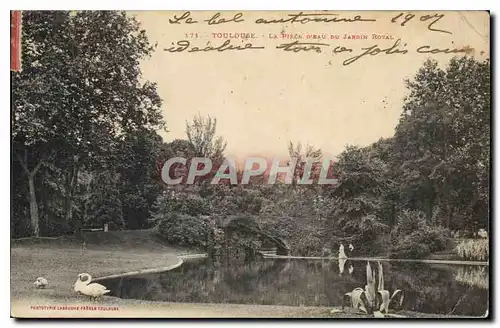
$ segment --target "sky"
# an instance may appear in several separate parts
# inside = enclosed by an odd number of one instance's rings
[[[157,83],[159,94],[163,100],[162,109],[169,133],[159,132],[166,142],[185,137],[185,122],[197,114],[217,117],[217,134],[227,139],[226,155],[241,158],[249,156],[287,156],[287,141],[307,143],[323,150],[326,155],[336,156],[348,145],[366,146],[382,138],[393,136],[406,92],[404,79],[414,76],[425,60],[431,57],[444,65],[452,58],[452,54],[439,53],[433,54],[418,53],[415,49],[426,45],[441,49],[470,47],[468,54],[484,60],[489,57],[489,17],[487,12],[412,12],[410,17],[405,13],[394,22],[390,21],[400,12],[328,12],[339,16],[313,16],[318,17],[353,18],[357,15],[374,21],[340,22],[289,22],[270,24],[255,24],[258,18],[272,19],[281,18],[288,19],[299,12],[243,12],[243,22],[208,25],[205,21],[217,12],[190,12],[190,18],[199,22],[192,24],[170,24],[169,19],[182,16],[183,12],[155,11],[133,12],[152,44],[158,43],[153,56],[141,63],[143,78]],[[254,33],[252,40],[231,39],[231,44],[243,46],[249,42],[264,49],[249,49],[241,51],[227,51],[187,52],[193,47],[220,46],[227,38],[217,38],[211,33]],[[345,60],[363,53],[362,49],[377,46],[382,50],[391,47],[397,39],[401,40],[397,49],[408,50],[406,54],[387,54],[367,55],[348,65],[342,65]],[[295,41],[324,43],[322,52],[310,51],[293,52],[275,48],[278,45]],[[189,40],[191,46],[184,52],[168,52],[163,49],[173,47],[181,40]],[[280,33],[302,35],[303,39],[280,39]],[[334,47],[345,47],[353,51],[333,54]],[[347,35],[366,35],[367,39],[342,39]],[[232,18],[237,12],[222,12],[220,18]],[[324,35],[325,39],[306,39],[307,35]],[[388,36],[393,39],[373,39],[373,34]],[[404,25],[400,25],[404,17],[411,18]],[[340,39],[330,39],[336,34]]]

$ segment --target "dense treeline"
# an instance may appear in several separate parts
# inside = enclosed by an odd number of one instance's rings
[[[292,253],[304,255],[319,255],[327,249],[337,249],[340,243],[356,245],[357,254],[370,255],[384,253],[396,257],[421,257],[446,248],[450,237],[471,237],[480,229],[488,230],[490,134],[490,64],[465,57],[452,59],[446,67],[441,69],[435,61],[427,61],[414,77],[406,81],[408,92],[394,137],[382,139],[366,147],[349,146],[341,153],[332,169],[340,184],[336,186],[266,185],[261,178],[246,186],[211,186],[201,181],[187,193],[167,194],[158,198],[154,212],[156,222],[171,221],[171,213],[180,213],[194,217],[212,216],[212,226],[219,226],[222,244],[227,246],[228,241],[247,249],[260,248],[267,242],[257,237],[264,230],[289,243]],[[236,242],[220,218],[238,216],[252,226],[250,235],[239,235]],[[189,224],[184,225],[177,221],[176,230],[158,229],[168,239],[191,235],[196,221],[186,220]],[[290,142],[289,155],[303,159],[307,157],[321,158],[321,151],[311,146],[301,147],[300,142],[296,147]],[[206,247],[209,245],[183,240],[182,243]],[[299,162],[296,175],[299,179],[304,162]],[[177,210],[164,210],[167,205]]]
[[[117,12],[25,12],[23,18],[23,72],[12,74],[12,210],[11,229],[13,237],[46,236],[78,233],[82,227],[102,227],[105,222],[113,229],[138,229],[155,227],[169,242],[217,250],[231,248],[244,250],[247,255],[269,242],[253,232],[264,231],[288,243],[293,254],[320,254],[324,248],[338,248],[339,243],[352,243],[360,254],[390,252],[395,256],[419,257],[444,248],[448,237],[457,232],[469,237],[481,228],[487,230],[489,221],[490,123],[490,63],[467,57],[452,59],[445,68],[430,60],[406,83],[408,91],[394,135],[365,147],[349,146],[338,157],[332,171],[341,183],[337,186],[266,185],[263,178],[253,178],[247,186],[210,185],[207,179],[197,179],[195,185],[167,188],[160,180],[160,164],[170,157],[208,157],[218,164],[223,162],[226,141],[216,134],[216,118],[198,116],[186,124],[186,139],[167,143],[156,133],[166,125],[161,116],[161,100],[157,93],[155,84],[142,79],[139,62],[154,51],[137,22],[126,14]],[[321,158],[323,152],[311,145],[289,143],[288,149],[291,156]],[[250,229],[232,229],[229,218],[243,218]],[[187,170],[175,166],[173,174],[185,175]],[[295,176],[301,176],[304,162],[300,160]]]
[[[319,255],[327,249],[337,249],[340,243],[356,245],[356,253],[365,255],[387,253],[394,257],[421,257],[446,248],[452,236],[471,237],[480,229],[488,230],[489,217],[490,99],[490,64],[465,57],[452,59],[446,67],[441,69],[435,61],[427,61],[414,77],[406,81],[408,92],[394,137],[380,140],[366,147],[349,146],[339,156],[332,170],[340,182],[338,186],[265,185],[260,179],[247,186],[212,186],[201,183],[187,193],[165,195],[157,199],[155,214],[156,220],[169,221],[172,212],[198,217],[212,215],[214,222],[224,232],[224,225],[219,218],[236,215],[247,221],[249,216],[254,220],[253,236],[240,236],[239,240],[245,240],[243,247],[260,248],[267,241],[254,237],[258,232],[264,230],[289,243],[292,253],[304,255]],[[320,159],[321,151],[311,146],[301,148],[290,143],[289,154],[303,159],[315,155]],[[192,220],[181,229],[177,224],[175,233],[171,230],[159,230],[168,239],[177,234],[187,236],[194,230]],[[173,211],[161,210],[166,204],[177,209]],[[228,235],[223,243],[235,239]]]

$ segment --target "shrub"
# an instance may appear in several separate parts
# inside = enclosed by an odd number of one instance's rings
[[[398,213],[396,226],[394,228],[391,232],[391,237],[395,237],[408,235],[421,228],[427,225],[424,214],[419,211],[404,210]]]
[[[323,249],[325,245],[324,240],[319,234],[313,231],[303,231],[303,237],[297,238],[290,243],[291,251],[291,255],[306,256],[322,256]]]
[[[430,252],[436,252],[441,251],[445,249],[449,239],[447,236],[449,231],[441,227],[437,226],[427,226],[427,225],[417,230],[410,235],[416,242],[421,244],[428,245]]]
[[[168,194],[164,194],[158,197],[153,207],[153,211],[152,216],[154,220],[161,220],[172,213],[186,214],[191,216],[208,215],[211,213],[211,205],[209,201],[197,195],[191,194],[181,194],[172,193]]]
[[[402,237],[396,244],[391,247],[390,254],[390,258],[404,258],[417,259],[422,258],[430,254],[431,252],[429,245],[420,242],[416,237],[412,235],[408,235]]]
[[[398,215],[398,222],[391,233],[391,241],[390,258],[410,258],[414,259],[423,258],[433,252],[444,250],[448,242],[448,234],[447,230],[441,227],[428,225],[424,215],[418,211],[413,211],[405,210]]]
[[[283,240],[287,243],[291,255],[298,256],[321,256],[323,248],[325,247],[324,237],[322,234],[322,229],[319,229],[317,224],[313,222],[300,222],[295,218],[284,216],[277,219],[270,219],[262,224],[262,228],[267,234]]]
[[[234,186],[230,187],[224,186],[216,186],[216,189],[214,193],[210,198],[212,203],[214,214],[221,216],[225,216],[245,214],[255,215],[259,213],[265,200],[259,189],[244,188],[243,186]]]
[[[245,215],[236,215],[238,216],[233,216],[223,224],[224,236],[223,245],[221,245],[223,255],[232,260],[237,260],[242,259],[249,260],[254,258],[257,254],[257,250],[261,248],[262,244],[261,239],[262,239],[263,231],[260,225],[255,218],[256,217]]]
[[[208,246],[210,237],[208,222],[205,218],[183,214],[173,213],[169,215],[166,215],[164,219],[158,221],[155,230],[160,237],[169,243],[174,245],[206,248]]]
[[[462,258],[468,260],[473,260],[486,261],[489,256],[489,239],[469,239],[467,240],[462,240],[455,248],[456,253]]]

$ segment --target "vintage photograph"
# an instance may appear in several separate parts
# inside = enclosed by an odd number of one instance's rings
[[[15,318],[245,318],[376,319],[380,318],[485,319],[490,317],[491,96],[490,13],[485,11],[23,11],[11,11],[11,153],[10,282],[11,316]]]

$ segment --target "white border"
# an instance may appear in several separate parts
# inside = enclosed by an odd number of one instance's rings
[[[82,1],[34,0],[19,0],[15,2],[1,2],[2,7],[1,24],[1,44],[6,45],[10,42],[10,29],[8,28],[10,16],[7,11],[13,9],[86,9],[157,10],[268,10],[364,10],[481,10],[490,9],[494,14],[499,12],[498,7],[499,1],[490,1],[476,0],[464,2],[452,1],[421,0],[412,2],[408,1],[389,1],[385,0],[371,1],[355,1],[351,0],[342,2],[330,0],[285,1],[255,0],[247,1],[225,0],[173,0],[163,1],[141,0],[86,0]],[[2,80],[1,95],[2,104],[0,112],[0,130],[1,138],[0,143],[2,159],[0,168],[2,172],[0,206],[5,225],[0,231],[3,238],[1,238],[3,246],[0,250],[3,264],[10,263],[10,246],[9,237],[10,229],[7,222],[10,222],[10,163],[7,159],[10,155],[10,75],[4,74]],[[10,272],[6,270],[0,270],[0,278],[4,285],[9,281],[9,293],[5,288],[2,294],[2,310],[1,321],[10,327],[18,323],[10,318]],[[134,324],[129,322],[79,322],[71,324],[82,327],[105,324],[116,327]],[[10,63],[9,48],[5,46],[1,54],[1,63]],[[437,322],[411,323],[422,325],[432,325],[455,324],[442,320]],[[162,325],[194,325],[191,323],[157,322]],[[217,322],[210,324],[215,327],[224,324],[234,325],[236,322]],[[345,322],[328,321],[329,323],[342,326],[350,324]],[[496,154],[500,152],[497,137],[494,141]],[[495,306],[495,315],[499,314],[498,302],[493,302]],[[497,264],[498,254],[493,248],[492,253]],[[54,322],[40,322],[40,326],[49,326]],[[496,237],[500,224],[496,222],[494,236]],[[499,114],[495,114],[495,126],[498,127]],[[382,324],[401,324],[401,322],[390,323],[383,320]],[[272,323],[259,322],[258,325],[271,325]],[[499,196],[497,191],[494,201],[495,205]],[[311,322],[296,322],[302,326]],[[499,93],[495,85],[495,95]],[[498,35],[495,33],[495,45]],[[237,325],[249,323],[238,322]],[[67,321],[59,324],[67,325]],[[493,80],[496,81],[496,72]]]

